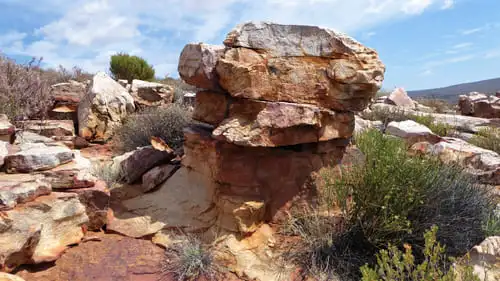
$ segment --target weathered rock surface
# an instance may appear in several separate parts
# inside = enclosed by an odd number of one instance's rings
[[[396,88],[388,97],[387,99],[393,104],[397,106],[398,106],[411,109],[416,109],[416,107],[415,103],[408,95],[406,91],[402,88]]]
[[[24,279],[18,276],[7,273],[0,272],[0,281],[25,281]]]
[[[121,124],[124,118],[135,110],[134,101],[131,95],[119,84],[102,71],[95,75],[87,93],[80,103],[78,109],[78,119],[79,135],[87,140],[96,141],[106,141],[111,137],[115,128]]]
[[[86,91],[86,85],[87,84],[71,80],[68,82],[60,83],[52,85],[51,88],[50,94],[52,98],[55,102],[55,108],[65,105],[72,109],[76,111],[78,105],[81,100],[85,95]]]
[[[100,230],[103,226],[107,224],[108,220],[108,213],[110,210],[110,192],[107,188],[106,183],[102,181],[98,181],[91,187],[65,190],[65,192],[68,192],[77,194],[80,201],[85,207],[85,211],[88,217],[88,221],[86,224],[86,226],[89,230],[96,231]]]
[[[232,96],[251,99],[270,101],[280,101],[315,105],[336,110],[343,110],[360,111],[366,107],[381,85],[385,69],[379,60],[375,52],[355,55],[340,59],[331,59],[327,57],[308,57],[304,56],[292,57],[273,57],[265,53],[263,54],[256,50],[243,48],[234,48],[226,51],[225,55],[220,60],[216,67],[220,83]],[[364,65],[362,61],[368,62]]]
[[[210,136],[210,132],[199,128],[191,128],[185,132],[186,141],[184,146],[185,156],[182,161],[183,165],[200,173],[211,180],[224,186],[220,195],[243,196],[250,202],[265,202],[266,214],[265,219],[269,220],[280,215],[278,211],[283,209],[292,201],[308,195],[308,185],[312,175],[324,166],[335,165],[339,162],[345,149],[347,142],[332,141],[299,145],[293,148],[286,149],[274,148],[253,148],[238,146],[214,139]],[[237,225],[230,229],[238,228]]]
[[[45,136],[39,135],[39,134],[27,131],[20,131],[16,133],[16,136],[14,144],[18,144],[37,143],[46,143],[44,144],[54,143],[55,141],[51,138]]]
[[[70,136],[74,136],[74,124],[73,120],[29,120],[27,121],[20,121],[16,123],[19,128],[23,128],[24,131],[32,132],[46,137],[50,137],[57,136],[55,137]]]
[[[500,279],[500,268],[498,262],[500,258],[500,236],[493,236],[487,238],[481,243],[473,248],[470,253],[470,260],[469,264],[473,266],[475,274],[482,280],[487,281],[494,281]]]
[[[461,95],[458,102],[459,112],[464,115],[485,118],[500,118],[500,98],[493,96],[488,96],[484,94],[476,92],[472,92],[467,95]]]
[[[278,102],[255,101],[243,99],[235,99],[227,106],[226,117],[213,132],[213,137],[242,146],[259,146],[268,147],[283,146],[323,141],[339,138],[350,138],[354,129],[354,114],[350,112],[341,113],[309,105]],[[208,113],[208,109],[200,110]],[[217,119],[215,116],[208,119]]]
[[[391,122],[387,125],[386,132],[391,135],[399,137],[404,139],[411,144],[419,142],[426,141],[430,143],[438,143],[442,138],[436,135],[427,127],[412,120],[406,120],[408,121],[396,122]]]
[[[131,85],[130,92],[136,104],[140,106],[157,106],[165,104],[169,104],[173,102],[174,98],[174,90],[170,86],[160,83],[150,82],[134,79]]]
[[[53,189],[61,190],[68,189],[86,188],[93,187],[98,180],[91,172],[92,166],[91,161],[81,156],[80,151],[73,151],[74,158],[69,162],[65,164],[59,166],[47,171],[41,172],[45,177],[51,184]]]
[[[131,183],[135,182],[141,178],[146,172],[157,165],[167,163],[176,156],[173,153],[157,150],[152,147],[143,147],[114,159],[115,165],[119,164],[120,172],[123,178],[127,183]]]
[[[20,151],[16,153],[7,155],[4,159],[6,171],[9,173],[27,173],[35,171],[39,171],[48,170],[73,160],[74,156],[73,152],[66,147],[58,146],[50,146],[40,143],[34,144],[24,144],[20,146]]]
[[[85,211],[85,207],[80,203],[76,194],[66,193],[53,193],[49,195],[40,197],[32,201],[16,207],[14,209],[5,211],[0,219],[0,258],[0,270],[8,272],[23,264],[48,262],[56,260],[68,246],[79,242],[83,236],[82,226],[88,221]]]
[[[139,237],[145,235],[153,234],[163,228],[182,229],[189,231],[197,231],[209,228],[215,222],[216,214],[212,200],[215,190],[214,183],[206,179],[202,174],[185,168],[181,168],[156,191],[142,195],[132,199],[122,202],[123,210],[115,211],[114,218],[107,227],[109,229],[131,237]]]
[[[11,178],[10,181],[5,177],[0,176],[0,211],[11,209],[13,209],[16,205],[32,201],[41,196],[50,194],[52,190],[50,185],[51,184],[41,178],[32,178],[24,180]]]
[[[96,233],[91,235],[96,238],[69,249],[56,261],[54,266],[42,269],[30,268],[24,268],[16,274],[26,279],[26,281],[79,281],[100,280],[155,281],[159,280],[168,281],[175,281],[171,279],[164,278],[164,274],[161,270],[164,257],[164,249],[161,248],[146,240],[134,239],[114,234],[108,234]]]
[[[173,173],[177,170],[178,166],[167,164],[162,165],[153,168],[147,172],[142,176],[142,188],[143,192],[147,192],[152,190],[156,187],[164,182],[173,175]]]
[[[3,141],[11,143],[14,141],[13,136],[14,138],[15,130],[15,126],[11,124],[6,114],[0,114],[0,141]]]
[[[197,44],[192,43],[185,46],[180,56],[178,70],[181,78],[188,83],[202,89],[219,90],[220,88],[217,75],[215,69],[217,63],[219,59],[223,54],[225,48],[222,46],[215,46],[201,43]]]

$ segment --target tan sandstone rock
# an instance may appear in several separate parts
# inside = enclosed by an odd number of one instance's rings
[[[201,43],[197,44],[192,43],[185,46],[180,56],[178,70],[181,78],[188,83],[202,89],[216,90],[220,89],[217,78],[215,67],[225,48],[222,46],[215,46]]]
[[[0,272],[0,281],[25,281],[24,279],[18,276],[6,273]]]
[[[85,207],[80,203],[76,194],[66,193],[53,193],[50,195],[39,197],[33,201],[20,205],[13,209],[4,212],[0,219],[0,263],[0,270],[8,272],[23,264],[48,262],[56,260],[68,246],[79,242],[83,236],[82,226],[88,221],[85,211]]]
[[[52,190],[50,185],[47,181],[42,178],[37,178],[35,177],[27,179],[11,178],[9,181],[7,178],[0,176],[0,211],[4,210],[13,209],[16,205],[32,201],[41,196],[50,194]]]
[[[103,72],[99,72],[94,77],[87,93],[80,103],[78,109],[78,119],[79,135],[87,140],[96,141],[106,141],[112,136],[114,129],[120,125],[126,116],[135,110],[134,102],[132,96],[119,84]]]
[[[381,86],[385,70],[375,51],[364,46],[353,39],[341,33],[322,28],[310,26],[282,25],[264,22],[250,22],[238,26],[229,33],[224,43],[230,47],[219,61],[216,67],[220,83],[232,96],[271,101],[281,101],[319,105],[330,109],[359,111],[365,107]]]
[[[167,85],[159,83],[145,81],[134,79],[131,85],[130,92],[136,104],[140,106],[156,106],[173,103],[174,99],[174,89]]]
[[[3,141],[11,143],[15,140],[13,138],[15,134],[15,126],[11,124],[6,114],[0,114],[0,141]]]
[[[73,120],[30,120],[26,121],[22,121],[16,122],[17,126],[25,131],[32,132],[46,137],[50,137],[57,136],[55,137],[70,136],[74,136],[75,132]]]

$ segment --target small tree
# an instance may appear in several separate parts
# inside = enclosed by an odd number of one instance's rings
[[[149,65],[146,60],[140,57],[136,56],[131,56],[127,54],[123,53],[118,53],[118,54],[111,56],[110,65],[110,71],[115,79],[126,79],[130,84],[133,79],[148,80],[152,80],[155,76],[155,72],[153,66]]]

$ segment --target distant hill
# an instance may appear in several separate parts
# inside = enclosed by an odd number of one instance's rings
[[[416,98],[422,97],[423,98],[436,98],[446,100],[450,102],[454,103],[458,101],[458,96],[462,94],[466,94],[474,91],[484,93],[495,93],[496,91],[500,91],[500,78],[491,79],[475,82],[461,84],[440,88],[423,90],[413,91],[409,91],[408,93],[411,97]]]

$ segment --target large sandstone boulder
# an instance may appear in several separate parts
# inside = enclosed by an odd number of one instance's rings
[[[50,195],[39,197],[32,201],[3,212],[0,218],[0,260],[0,270],[9,272],[13,270],[18,266],[23,264],[48,262],[56,260],[69,245],[79,243],[83,235],[82,226],[89,220],[85,212],[85,207],[80,203],[76,194],[68,193],[52,193]]]
[[[375,51],[364,46],[353,39],[341,33],[319,27],[284,25],[262,22],[250,22],[241,25],[229,33],[224,43],[228,48],[216,67],[221,86],[233,96],[238,97],[271,101],[280,101],[311,104],[338,110],[362,110],[381,87],[385,70]]]
[[[137,106],[156,106],[173,103],[174,99],[174,89],[167,85],[159,83],[150,82],[134,79],[132,82],[130,89],[130,92]]]
[[[114,129],[121,125],[124,118],[135,110],[133,97],[119,84],[102,71],[95,75],[87,93],[80,103],[78,109],[78,119],[79,135],[87,140],[96,141],[107,141],[112,136]]]
[[[180,56],[178,70],[181,78],[188,83],[197,87],[200,88],[212,90],[219,90],[220,88],[215,68],[219,58],[223,55],[225,47],[221,46],[214,46],[201,43],[197,44],[192,43],[185,46]]]
[[[73,152],[69,148],[61,146],[48,146],[42,143],[36,143],[34,144],[24,144],[20,146],[20,151],[16,153],[7,155],[4,159],[6,171],[9,173],[29,173],[35,171],[39,171],[48,170],[69,162],[73,160],[74,156]]]
[[[15,140],[13,139],[15,132],[15,126],[11,124],[6,114],[0,114],[0,141],[3,141],[12,143]]]

